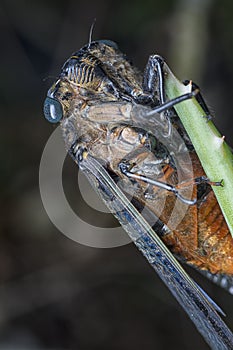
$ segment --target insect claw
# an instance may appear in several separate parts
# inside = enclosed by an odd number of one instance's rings
[[[219,186],[224,187],[224,180],[222,179],[219,181],[210,181],[210,179],[205,176],[203,176],[195,178],[195,184],[198,185],[203,183],[207,183],[208,185],[215,186]]]
[[[203,115],[202,118],[206,119],[206,121],[207,123],[212,120],[212,116],[209,114],[205,115]]]
[[[216,186],[224,187],[224,180],[222,179],[219,181],[210,183],[213,185]]]

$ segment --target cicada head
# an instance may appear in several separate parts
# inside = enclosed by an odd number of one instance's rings
[[[81,107],[79,106],[86,102],[84,101],[79,93],[78,88],[65,79],[59,79],[49,90],[46,98],[44,104],[44,113],[45,117],[48,121],[52,123],[56,123],[60,122],[63,118],[67,118],[73,109],[73,105]]]

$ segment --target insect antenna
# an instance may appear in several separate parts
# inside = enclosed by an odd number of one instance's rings
[[[89,33],[88,48],[89,50],[90,46],[92,40],[92,37],[94,26],[96,22],[96,18],[95,17],[91,25]]]

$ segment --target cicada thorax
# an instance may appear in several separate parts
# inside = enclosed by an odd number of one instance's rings
[[[86,93],[90,95],[92,101],[101,99],[107,101],[108,99],[113,101],[122,98],[123,96],[127,99],[132,96],[142,93],[142,77],[138,70],[130,64],[122,53],[114,46],[109,46],[99,42],[93,42],[89,45],[85,46],[80,50],[72,55],[65,63],[62,68],[60,76],[61,79],[66,79],[70,82],[75,84],[80,87],[86,89]],[[96,95],[92,95],[94,91]]]
[[[84,55],[79,52],[77,54],[73,54],[65,63],[62,70],[60,77],[62,79],[66,78],[69,82],[74,83],[78,86],[81,87],[94,90],[97,90],[102,83],[103,82],[104,74],[101,68],[101,64],[100,60],[88,52]]]

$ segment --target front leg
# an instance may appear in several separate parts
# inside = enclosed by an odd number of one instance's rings
[[[142,87],[142,91],[136,91],[132,90],[131,94],[134,99],[137,103],[145,105],[149,104],[159,106],[165,103],[164,83],[163,72],[163,65],[164,61],[163,58],[158,55],[151,55],[148,60],[148,62],[144,71],[143,78]]]
[[[162,57],[158,55],[151,55],[148,60],[144,73],[142,87],[143,85],[143,92],[147,95],[152,99],[156,96],[156,97],[158,101],[158,105],[161,105],[165,103],[164,81],[163,71],[163,67],[164,61]]]
[[[158,55],[151,55],[146,66],[143,77],[142,87],[142,91],[136,91],[132,90],[131,94],[134,99],[136,103],[145,105],[149,104],[153,107],[152,111],[147,114],[147,116],[152,115],[156,113],[160,113],[165,112],[169,109],[173,107],[177,104],[188,99],[190,99],[200,93],[198,89],[194,89],[190,92],[173,99],[167,102],[166,101],[164,84],[164,80],[163,67],[164,61],[162,57]]]

